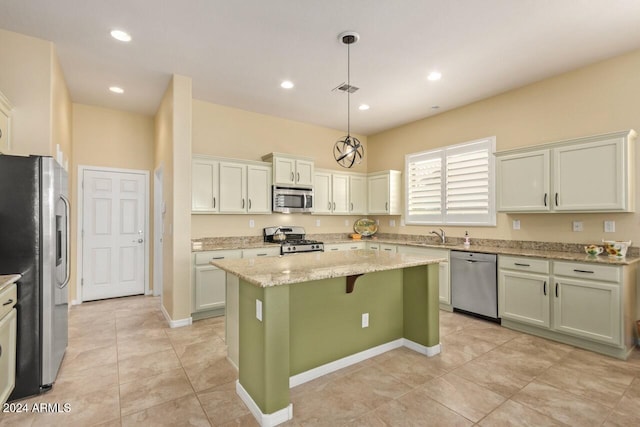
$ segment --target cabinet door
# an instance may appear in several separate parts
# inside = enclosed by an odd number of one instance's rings
[[[295,181],[297,185],[302,186],[308,187],[312,187],[314,182],[314,164],[312,161],[302,160],[296,160],[295,166],[296,172]]]
[[[504,270],[499,270],[498,286],[499,294],[499,317],[528,324],[547,328],[550,327],[549,304],[550,282],[548,276]]]
[[[331,179],[331,174],[322,172],[315,173],[314,188],[314,198],[313,202],[314,206],[314,213],[319,214],[330,214],[332,211]]]
[[[295,184],[296,172],[296,160],[291,158],[281,157],[274,157],[273,165],[274,169],[273,173],[274,175],[274,185],[282,185],[286,186]]]
[[[553,330],[603,343],[621,346],[621,327],[620,296],[619,285],[556,277],[553,291],[554,309]]]
[[[271,177],[272,171],[269,166],[247,165],[247,212],[252,213],[271,213]]]
[[[245,213],[247,208],[246,185],[246,165],[235,163],[220,162],[219,166],[220,178],[220,206],[219,211],[222,213]]]
[[[0,153],[8,153],[10,148],[9,143],[9,118],[0,107]]]
[[[384,244],[380,244],[380,249],[378,250],[390,253],[396,253],[397,251],[397,246],[392,244],[386,244],[382,243]]]
[[[550,211],[552,204],[550,197],[550,184],[549,180],[550,172],[550,154],[549,150],[534,151],[505,156],[497,158],[497,210],[503,212],[532,211]]]
[[[389,212],[389,175],[376,175],[368,178],[368,214],[385,214]]]
[[[350,200],[349,211],[350,214],[367,214],[367,179],[363,176],[349,176],[349,196]]]
[[[554,196],[555,210],[564,211],[625,210],[627,206],[626,193],[626,177],[628,172],[625,164],[623,148],[623,138],[613,138],[607,140],[571,145],[554,149]]]
[[[195,266],[195,273],[194,305],[193,310],[194,312],[225,307],[225,299],[226,274],[223,270],[211,265],[206,266]]]
[[[198,159],[192,159],[192,212],[217,212],[219,208],[219,165],[217,161]]]
[[[333,174],[332,177],[332,198],[333,214],[349,214],[349,175]]]
[[[5,403],[15,386],[16,352],[16,331],[17,325],[16,316],[17,310],[14,308],[0,320],[0,404]]]

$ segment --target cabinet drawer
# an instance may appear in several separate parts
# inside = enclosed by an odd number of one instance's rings
[[[242,257],[245,258],[263,257],[268,256],[279,256],[281,251],[279,246],[277,247],[262,248],[246,249],[242,250]]]
[[[553,263],[554,275],[558,275],[577,278],[613,282],[621,282],[621,268],[614,266],[606,266],[589,263],[556,262]]]
[[[238,258],[242,257],[242,250],[222,250],[220,251],[211,251],[196,253],[195,256],[195,265],[203,265],[208,264],[213,259]]]
[[[540,259],[525,257],[516,257],[499,255],[498,260],[499,268],[537,273],[548,274],[550,270],[549,265],[549,261]]]
[[[0,291],[0,318],[4,317],[8,313],[12,310],[15,305],[17,301],[17,284],[13,284]]]

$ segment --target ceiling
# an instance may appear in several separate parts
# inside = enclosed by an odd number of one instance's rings
[[[173,73],[191,77],[195,99],[337,129],[347,129],[347,95],[331,90],[347,80],[347,48],[337,38],[342,31],[358,31],[361,40],[351,47],[351,84],[361,88],[351,96],[351,131],[368,135],[447,110],[616,55],[640,48],[640,0],[285,0],[100,0],[2,0],[0,7],[0,28],[52,41],[56,47],[73,102],[153,115]],[[108,33],[115,28],[127,30],[134,39],[127,44],[113,40]],[[426,76],[434,69],[442,73],[441,81],[429,81]],[[119,96],[108,91],[110,85],[120,85],[126,92]],[[279,86],[282,80],[291,80],[296,86],[288,91]],[[367,112],[356,109],[360,103],[371,105]]]

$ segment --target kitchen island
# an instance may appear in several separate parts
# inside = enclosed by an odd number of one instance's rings
[[[215,260],[211,263],[227,272],[227,342],[230,360],[238,366],[240,375],[235,389],[261,425],[277,425],[293,417],[289,388],[398,347],[405,346],[428,356],[439,354],[438,287],[438,263],[445,259],[364,250],[336,253],[321,252],[269,258]]]

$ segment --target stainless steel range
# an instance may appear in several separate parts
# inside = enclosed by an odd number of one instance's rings
[[[279,243],[281,246],[281,255],[309,252],[324,251],[324,246],[322,242],[314,240],[308,240],[305,238],[306,234],[303,227],[293,226],[276,226],[272,227],[268,227],[263,229],[264,242],[275,243]]]

